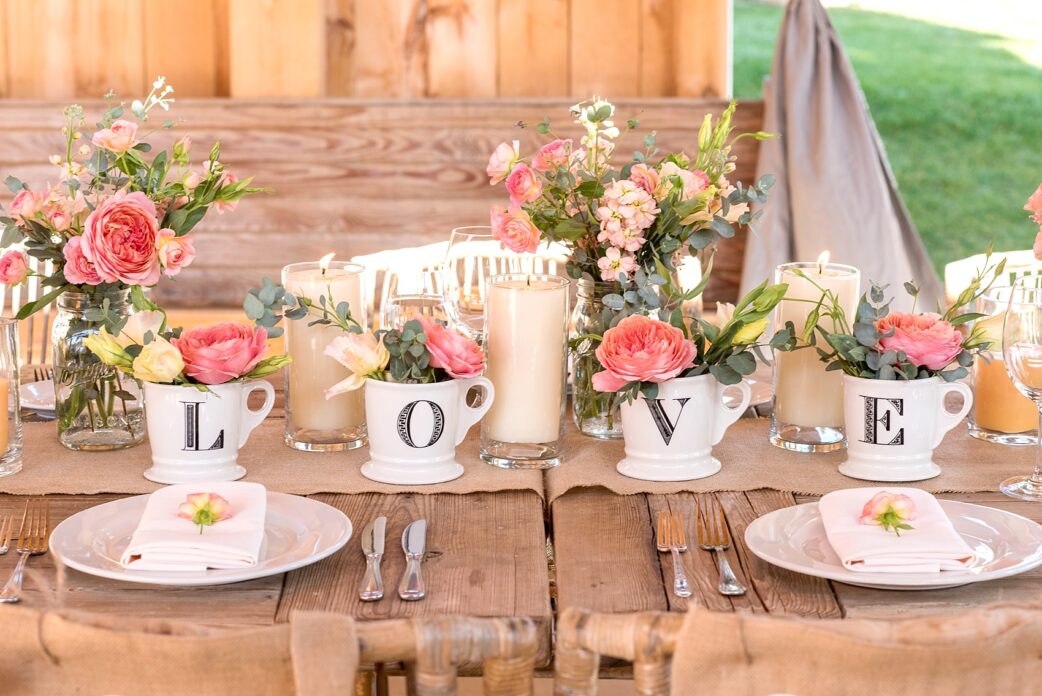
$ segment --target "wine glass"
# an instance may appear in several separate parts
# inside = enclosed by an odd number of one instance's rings
[[[1003,354],[1007,371],[1016,389],[1033,401],[1039,410],[1040,435],[1042,432],[1042,276],[1025,276],[1015,280],[1010,291],[1009,303],[1003,326]],[[1002,482],[1000,490],[1008,496],[1030,501],[1042,501],[1042,437],[1038,437],[1034,470],[1030,476],[1021,476],[1010,478]]]
[[[475,340],[481,341],[484,331],[484,308],[487,280],[496,275],[520,272],[520,255],[502,249],[500,243],[493,238],[489,225],[453,228],[443,267],[443,291],[445,299],[445,308],[453,327]]]
[[[443,322],[447,320],[444,297],[441,289],[441,275],[438,269],[414,269],[408,273],[397,271],[389,271],[384,284],[384,296],[380,304],[380,327],[384,329],[402,329],[407,322],[422,316]]]

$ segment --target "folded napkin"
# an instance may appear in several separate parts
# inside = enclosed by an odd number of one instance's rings
[[[966,570],[974,560],[974,553],[970,547],[958,534],[936,499],[928,493],[917,489],[898,487],[860,488],[835,491],[822,497],[819,502],[819,511],[828,540],[845,567],[851,571],[886,573],[915,573]],[[900,531],[900,536],[877,525],[862,524],[858,521],[865,505],[873,496],[882,491],[909,496],[916,507],[915,519],[907,521],[914,529]]]
[[[262,484],[242,482],[211,483],[172,485],[157,491],[150,496],[137,528],[121,558],[122,567],[135,570],[200,572],[209,569],[228,569],[252,567],[257,564],[264,538],[267,492]],[[178,516],[178,508],[192,493],[217,493],[229,502],[233,516],[201,529],[192,521]]]

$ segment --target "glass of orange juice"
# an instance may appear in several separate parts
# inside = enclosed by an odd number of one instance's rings
[[[1018,391],[1008,376],[1002,350],[1003,323],[1011,291],[1010,286],[992,288],[977,300],[974,311],[987,315],[977,321],[977,326],[983,326],[991,343],[989,349],[976,358],[972,369],[973,407],[969,417],[969,431],[972,436],[983,440],[1008,445],[1031,445],[1037,442],[1038,412],[1033,402]]]

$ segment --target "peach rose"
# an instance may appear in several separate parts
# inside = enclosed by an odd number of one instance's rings
[[[491,213],[492,238],[499,240],[503,248],[519,253],[536,251],[540,238],[540,231],[535,226],[527,212],[516,206],[510,206],[507,210],[501,206],[493,206]]]
[[[26,189],[22,189],[15,196],[11,203],[9,211],[12,216],[19,217],[25,220],[32,218],[40,209],[42,201],[40,196]]]
[[[674,378],[693,365],[697,352],[694,344],[685,338],[681,330],[669,324],[641,315],[630,315],[606,332],[595,353],[604,370],[595,374],[591,380],[595,389],[604,392],[616,392],[630,382],[648,382],[661,383]]]
[[[490,157],[487,165],[486,172],[490,179],[490,185],[498,184],[506,178],[514,166],[520,159],[519,148],[519,141],[515,140],[510,143],[502,142],[494,151]]]
[[[95,267],[84,255],[82,247],[82,237],[74,236],[69,239],[63,250],[65,259],[64,274],[67,281],[75,285],[98,285],[103,282],[99,276]]]
[[[643,163],[638,163],[633,166],[630,171],[629,180],[645,191],[649,194],[653,195],[659,184],[659,174],[652,168]]]
[[[443,369],[454,378],[466,379],[480,375],[483,369],[484,356],[481,349],[476,342],[426,317],[420,316],[418,319],[427,338],[426,347],[431,356],[430,363],[433,367]]]
[[[121,154],[132,148],[137,142],[136,138],[138,127],[135,123],[122,119],[116,119],[109,128],[100,130],[94,133],[92,137],[92,143],[97,147],[109,150],[117,154]]]
[[[518,163],[506,179],[505,185],[511,201],[515,205],[519,206],[524,203],[531,202],[539,198],[542,192],[542,184],[531,167],[523,163]]]
[[[261,360],[266,350],[267,331],[262,327],[254,327],[242,322],[228,321],[194,328],[184,331],[179,338],[173,339],[172,343],[180,352],[185,364],[184,374],[204,384],[220,384],[246,376]]]
[[[159,232],[158,253],[159,260],[166,274],[171,277],[176,275],[185,267],[191,264],[196,254],[192,240],[189,235],[178,237],[172,229],[161,229]]]
[[[876,321],[875,328],[883,335],[893,330],[893,335],[880,339],[879,346],[884,351],[894,350],[903,352],[911,363],[932,370],[941,370],[955,360],[962,350],[963,336],[956,328],[933,313],[914,314],[894,312]]]
[[[572,139],[557,139],[540,147],[535,157],[534,157],[532,166],[536,171],[543,172],[549,171],[561,166],[567,167],[569,163],[569,155],[572,145]]]
[[[27,278],[29,269],[26,255],[22,252],[17,250],[10,250],[0,257],[0,283],[9,286],[17,285]]]
[[[82,246],[85,257],[93,263],[101,280],[105,282],[120,282],[130,285],[152,286],[158,282],[160,275],[160,266],[157,253],[158,227],[155,204],[142,192],[125,193],[121,191],[108,198],[92,211],[85,221]]]

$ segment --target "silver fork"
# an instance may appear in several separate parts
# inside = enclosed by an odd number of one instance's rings
[[[21,555],[9,579],[0,591],[0,603],[18,603],[21,599],[24,570],[29,557],[46,553],[49,528],[49,501],[44,500],[41,506],[38,501],[27,500],[19,533],[16,549]]]
[[[14,514],[9,514],[0,519],[0,555],[4,555],[9,551],[14,532]]]
[[[670,513],[660,510],[658,518],[656,545],[659,551],[669,551],[672,556],[674,575],[674,581],[673,590],[675,595],[683,598],[690,597],[692,593],[680,557],[680,552],[687,550],[686,541],[683,529],[682,519],[679,513]]]
[[[718,559],[720,575],[720,581],[717,589],[721,594],[729,596],[736,596],[745,594],[747,590],[737,579],[728,561],[724,552],[731,544],[731,540],[722,505],[716,498],[712,498],[712,503],[706,503],[701,495],[696,500],[697,530],[697,539],[701,548],[715,552]]]

